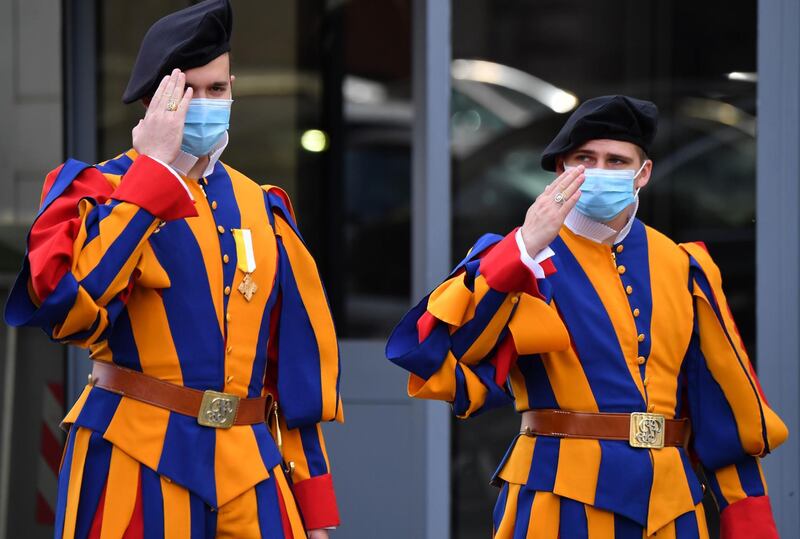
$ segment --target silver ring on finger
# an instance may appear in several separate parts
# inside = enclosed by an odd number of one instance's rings
[[[554,195],[553,199],[555,203],[559,205],[563,205],[565,201],[565,196],[563,192],[559,192]]]

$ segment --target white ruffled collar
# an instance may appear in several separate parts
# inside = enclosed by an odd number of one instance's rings
[[[168,165],[185,178],[198,161],[199,158],[182,150],[181,150],[175,160]],[[209,160],[208,164],[203,172],[202,177],[206,177],[212,173],[216,165],[229,142],[229,136],[227,130],[218,143],[213,147],[209,156]]]
[[[565,220],[565,226],[574,233],[597,243],[603,243],[613,237],[615,244],[622,242],[631,230],[639,207],[639,198],[637,196],[628,220],[625,226],[618,232],[612,228],[602,223],[592,220],[573,208],[567,216]]]

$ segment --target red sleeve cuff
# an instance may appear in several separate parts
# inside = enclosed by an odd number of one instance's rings
[[[340,519],[331,474],[323,474],[294,484],[292,488],[295,498],[308,530],[335,527],[339,525]]]
[[[516,230],[514,230],[492,248],[481,260],[480,271],[491,288],[500,292],[508,293],[515,292],[523,292],[536,297],[542,297],[538,289],[535,276],[532,272],[522,261],[515,237]]]
[[[137,157],[135,161],[125,174],[120,184],[112,194],[111,198],[139,206],[161,220],[169,221],[198,215],[193,202],[186,190],[175,176],[165,166],[146,156],[142,155]]]
[[[775,525],[768,496],[753,496],[741,500],[729,505],[720,514],[720,539],[780,539]]]

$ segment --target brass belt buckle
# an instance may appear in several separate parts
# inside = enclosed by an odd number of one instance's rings
[[[665,416],[658,414],[636,412],[631,414],[630,427],[629,443],[632,447],[643,448],[664,448]]]
[[[209,390],[206,390],[203,395],[201,404],[197,419],[198,423],[203,426],[226,429],[232,427],[237,415],[240,398],[235,395]]]

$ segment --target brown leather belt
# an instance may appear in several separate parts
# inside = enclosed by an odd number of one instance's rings
[[[185,415],[196,417],[200,425],[218,428],[228,428],[234,425],[251,425],[265,422],[267,397],[251,398],[241,398],[235,395],[208,390],[202,391],[169,383],[144,374],[108,363],[95,361],[90,380],[90,384],[127,397]]]
[[[647,413],[591,413],[549,409],[547,410],[531,410],[523,413],[521,434],[532,436],[546,436],[562,438],[576,438],[606,440],[627,440],[633,447],[650,448],[660,448],[666,446],[685,446],[688,441],[690,430],[689,419],[666,419],[663,415]]]

